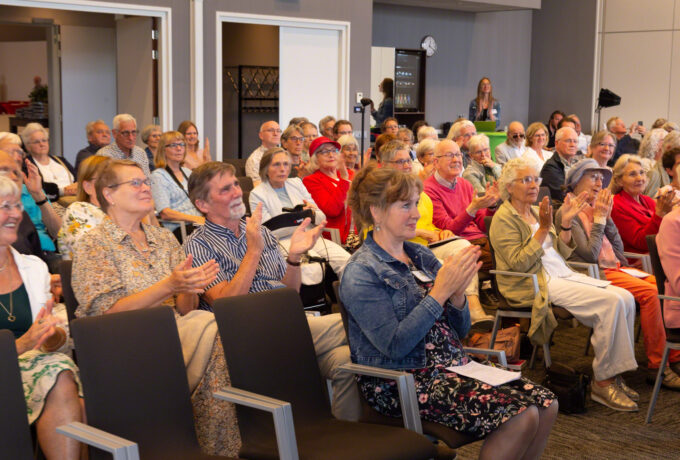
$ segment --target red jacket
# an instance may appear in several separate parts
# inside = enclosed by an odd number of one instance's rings
[[[303,178],[303,183],[320,209],[326,216],[328,228],[338,228],[343,243],[345,242],[350,229],[351,221],[351,212],[346,203],[347,195],[351,182],[340,178],[335,180],[318,170],[316,172]]]
[[[640,204],[635,200],[626,192],[623,190],[613,196],[613,204],[611,216],[617,227],[624,245],[624,250],[639,253],[649,253],[645,239],[647,235],[657,234],[662,220],[655,212],[656,206],[655,201],[651,198],[645,195],[639,194]]]

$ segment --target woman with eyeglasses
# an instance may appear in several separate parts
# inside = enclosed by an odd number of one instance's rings
[[[281,147],[285,149],[290,154],[291,166],[289,173],[291,177],[297,177],[302,178],[309,174],[306,163],[302,159],[303,150],[305,139],[302,129],[298,125],[290,124],[281,135]]]
[[[548,138],[548,129],[542,122],[535,122],[530,124],[526,131],[526,146],[528,147],[525,151],[523,157],[533,160],[537,165],[539,172],[544,164],[553,154],[553,152],[545,149]]]
[[[170,221],[182,221],[199,225],[204,225],[205,219],[194,206],[188,196],[188,182],[191,169],[181,166],[186,156],[186,145],[183,135],[177,131],[170,131],[162,134],[158,144],[156,159],[156,168],[151,175],[151,188],[156,210],[160,219]],[[173,222],[168,222],[163,224],[174,233],[179,229],[180,224]],[[194,228],[187,228],[188,233]]]
[[[656,283],[654,276],[639,278],[621,270],[630,268],[624,253],[623,244],[617,228],[610,216],[613,203],[611,192],[606,189],[610,182],[612,175],[611,169],[600,165],[594,159],[588,158],[579,162],[571,168],[566,177],[566,190],[577,195],[587,193],[587,205],[573,218],[571,228],[572,240],[575,244],[575,249],[567,259],[571,261],[597,264],[600,270],[600,278],[610,280],[613,285],[628,290],[640,305],[640,319],[648,362],[648,379],[653,382],[661,361],[666,337]],[[663,387],[680,390],[680,377],[670,369],[665,369]],[[680,351],[671,350],[670,363],[680,362]],[[562,209],[556,213],[556,221],[561,222]]]
[[[485,134],[479,134],[471,137],[469,143],[469,155],[471,160],[467,167],[463,172],[462,176],[471,183],[476,193],[485,193],[488,186],[497,181],[501,174],[502,166],[494,162],[491,158],[489,139]]]
[[[213,392],[230,384],[213,313],[198,309],[198,296],[215,278],[220,268],[213,259],[198,267],[192,267],[192,256],[185,256],[177,240],[168,229],[143,224],[143,220],[154,208],[149,179],[145,175],[139,164],[129,160],[111,160],[101,171],[94,187],[101,207],[107,215],[99,226],[82,236],[76,246],[73,261],[72,286],[79,305],[75,316],[93,316],[168,305],[174,309],[187,372],[199,444],[204,451],[213,455],[237,456],[240,440],[233,405],[213,399]]]
[[[500,271],[512,271],[536,275],[539,291],[536,296],[532,279],[498,274],[496,278],[500,290],[510,306],[516,308],[533,307],[529,336],[533,343],[540,345],[549,342],[557,323],[550,307],[551,303],[565,308],[580,322],[594,330],[591,340],[595,356],[593,363],[594,380],[591,389],[591,399],[618,411],[636,411],[638,395],[623,382],[621,373],[637,369],[634,351],[634,338],[635,302],[633,296],[626,290],[610,285],[599,287],[594,279],[571,270],[565,262],[575,250],[573,232],[574,220],[588,205],[586,191],[578,195],[568,194],[561,208],[560,219],[554,224],[560,226],[559,238],[553,224],[553,213],[549,198],[545,197],[539,207],[535,207],[541,180],[535,163],[525,158],[509,160],[504,167],[499,186],[504,201],[492,219],[489,236],[495,252],[496,268]]]
[[[28,123],[21,133],[21,137],[28,154],[28,159],[38,167],[43,183],[43,189],[48,198],[52,201],[56,201],[63,196],[74,196],[77,191],[77,185],[74,181],[75,172],[72,166],[63,158],[58,157],[49,154],[49,139],[47,131],[43,126],[38,123]]]
[[[351,228],[351,213],[346,204],[347,193],[351,182],[344,162],[340,157],[340,150],[341,146],[338,142],[332,141],[326,137],[322,136],[315,139],[310,146],[309,152],[313,162],[318,166],[317,170],[303,179],[303,183],[322,212],[326,215],[328,228],[337,228],[340,234],[341,244],[345,243]]]
[[[588,148],[587,157],[591,158],[597,162],[600,167],[605,168],[610,168],[606,165],[612,157],[616,146],[616,139],[612,134],[605,130],[603,130],[596,133],[592,136],[590,144]]]
[[[186,154],[183,166],[188,169],[192,170],[204,163],[211,161],[209,138],[205,137],[205,146],[202,150],[200,147],[200,141],[196,125],[191,121],[185,119],[178,127],[177,131],[181,133],[185,140],[186,146]]]

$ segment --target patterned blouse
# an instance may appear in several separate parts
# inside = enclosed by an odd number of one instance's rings
[[[72,286],[79,305],[75,316],[93,316],[103,314],[118,300],[141,291],[169,276],[175,266],[185,258],[177,240],[167,229],[141,224],[151,250],[146,254],[135,247],[130,236],[107,216],[100,225],[82,236],[75,250],[73,261]],[[170,297],[161,304],[175,307],[174,297]]]
[[[58,234],[58,246],[63,258],[67,260],[72,259],[75,248],[75,244],[82,235],[99,225],[106,215],[99,207],[88,202],[74,202],[67,208],[65,213],[62,218],[62,226]]]

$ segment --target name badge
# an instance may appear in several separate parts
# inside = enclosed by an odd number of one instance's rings
[[[491,113],[495,115],[497,114],[497,109],[492,109]]]
[[[411,272],[415,278],[424,283],[428,283],[433,281],[433,279],[429,276],[420,270],[416,270]]]

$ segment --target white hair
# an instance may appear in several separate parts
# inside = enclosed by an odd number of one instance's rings
[[[452,125],[447,136],[447,139],[454,140],[460,136],[463,128],[468,127],[474,127],[474,124],[469,120],[462,120],[457,122]]]
[[[28,123],[22,131],[20,136],[26,146],[29,142],[30,137],[35,133],[38,132],[44,133],[45,137],[49,138],[48,132],[40,123],[32,122],[33,123]]]
[[[135,118],[132,115],[123,113],[125,114],[120,114],[116,115],[113,119],[113,129],[117,130],[121,129],[120,128],[121,123],[131,122],[134,123],[135,127],[137,127],[137,123]]]
[[[0,176],[0,197],[4,198],[11,197],[18,199],[21,197],[21,192],[19,188],[14,181],[5,176]]]
[[[16,145],[21,146],[22,142],[20,136],[14,133],[8,132],[0,132],[0,142],[2,141],[6,141],[12,143]]]
[[[95,125],[100,124],[106,125],[106,124],[102,119],[98,119],[98,120],[91,121],[86,124],[86,134],[88,137],[93,134],[95,130]]]
[[[534,159],[526,157],[518,157],[510,160],[505,164],[502,170],[501,176],[498,181],[498,188],[502,198],[505,202],[510,199],[510,194],[508,190],[509,185],[513,183],[517,177],[517,172],[521,169],[532,168],[538,176],[539,170],[540,170],[537,163]]]
[[[345,146],[346,145],[356,145],[358,148],[358,142],[356,138],[351,134],[347,134],[342,136],[336,141],[341,145],[341,148]]]
[[[420,127],[417,133],[417,139],[419,143],[426,139],[435,139],[439,136],[435,128],[431,126],[424,125]]]
[[[670,133],[662,128],[655,128],[646,133],[641,142],[639,147],[638,154],[640,157],[655,160],[657,155],[660,151],[664,138]]]

